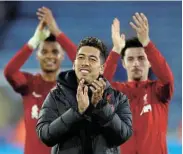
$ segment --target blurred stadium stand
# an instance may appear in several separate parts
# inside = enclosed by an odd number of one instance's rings
[[[0,86],[1,88],[0,93],[4,99],[5,96],[9,97],[4,101],[0,98],[0,105],[2,105],[6,111],[11,110],[12,115],[7,115],[1,111],[0,113],[5,115],[6,122],[0,119],[0,126],[4,123],[4,127],[0,127],[0,150],[0,154],[22,154],[22,149],[21,145],[17,150],[17,146],[13,144],[10,147],[9,141],[11,137],[7,134],[13,131],[18,121],[23,113],[20,101],[20,97],[14,93],[5,80],[3,76],[3,68],[11,58],[34,33],[35,27],[37,26],[38,22],[36,15],[36,10],[42,6],[46,6],[52,9],[54,15],[60,27],[70,38],[74,43],[78,44],[83,37],[90,36],[100,37],[107,45],[109,50],[112,48],[111,33],[111,24],[114,17],[118,17],[121,22],[121,31],[127,35],[128,38],[136,35],[128,24],[133,14],[138,11],[146,14],[149,20],[150,28],[150,37],[165,57],[169,64],[173,72],[175,81],[175,93],[170,105],[168,135],[169,154],[180,154],[181,149],[182,147],[179,141],[178,129],[182,119],[181,113],[182,113],[182,58],[182,11],[181,2],[121,2],[52,2],[36,1],[32,2],[24,1],[20,2],[0,2],[0,37],[1,41],[0,48]],[[32,72],[38,72],[39,65],[35,57],[35,52],[22,68]],[[115,75],[114,80],[122,81],[126,80],[126,74],[119,61],[117,73]],[[66,57],[62,66],[62,70],[67,69],[72,67],[72,63]],[[7,105],[4,104],[8,101]],[[14,149],[13,152],[10,150]]]

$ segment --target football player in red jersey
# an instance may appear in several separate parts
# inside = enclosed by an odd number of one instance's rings
[[[57,42],[62,34],[55,36],[50,34],[49,30],[45,29],[45,24],[42,20],[37,28],[35,33],[33,37],[21,48],[9,62],[6,66],[4,70],[4,75],[15,91],[21,95],[23,99],[24,113],[25,124],[26,134],[24,153],[27,154],[51,154],[51,148],[45,146],[39,139],[37,135],[35,130],[39,111],[45,98],[51,89],[55,86],[56,82],[56,76],[60,68],[60,65],[62,61],[64,56],[64,52],[59,43]],[[28,59],[38,46],[37,57],[40,64],[41,69],[40,73],[34,75],[30,73],[21,71],[20,69],[23,65]],[[54,29],[57,31],[59,29]]]
[[[154,44],[150,39],[149,34],[149,26],[148,21],[146,17],[143,13],[136,13],[133,17],[134,22],[130,22],[131,27],[135,30],[137,34],[137,38],[130,39],[125,41],[125,37],[123,33],[120,37],[120,23],[118,19],[114,19],[112,26],[112,38],[114,47],[112,51],[109,55],[105,65],[105,76],[111,83],[114,88],[125,93],[129,97],[132,112],[133,120],[133,128],[134,132],[132,136],[126,143],[121,146],[122,153],[127,154],[168,154],[166,140],[167,129],[169,103],[172,96],[174,87],[173,76],[172,72],[165,59],[161,54]],[[119,82],[113,82],[112,79],[116,70],[117,62],[120,57],[122,58],[122,63],[127,72],[128,81],[123,83]],[[153,81],[148,79],[148,74],[150,66],[158,79]]]

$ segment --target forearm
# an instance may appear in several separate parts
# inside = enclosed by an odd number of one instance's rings
[[[71,108],[59,117],[51,122],[43,122],[48,120],[41,119],[39,120],[36,128],[37,128],[37,132],[40,138],[43,142],[44,143],[48,146],[53,146],[58,143],[64,141],[64,138],[65,134],[69,133],[70,130],[74,123],[82,119],[82,117],[75,111]]]
[[[96,112],[94,113],[97,115],[96,119],[98,119],[99,124],[102,126],[104,135],[110,144],[117,145],[117,146],[126,141],[132,134],[132,116],[128,100],[126,96],[121,94],[111,99],[112,101],[112,103],[116,102],[115,104],[108,103],[102,108]],[[114,107],[116,103],[117,106],[115,107]]]
[[[19,70],[27,60],[29,58],[33,51],[26,43],[17,53],[8,63],[5,68],[4,71],[5,76],[13,75],[15,72],[19,71]]]
[[[103,131],[104,135],[108,140],[110,143],[111,144],[118,146],[128,140],[132,135],[132,125],[128,125],[128,124],[124,122],[126,121],[121,120],[117,114],[115,114],[112,119],[112,120],[108,122],[108,123],[103,126]],[[131,122],[130,118],[129,119]]]
[[[151,42],[145,47],[145,51],[147,55],[147,57],[151,65],[153,71],[160,81],[164,84],[173,83],[173,76],[172,72],[165,59],[161,54],[158,49],[157,49],[153,43],[154,42]]]
[[[112,82],[114,74],[115,74],[117,67],[117,61],[119,60],[120,56],[121,55],[113,51],[111,51],[105,63],[104,68],[104,77],[110,82]]]
[[[74,62],[76,55],[77,50],[77,46],[62,32],[61,31],[59,35],[57,35],[57,40],[58,42],[63,48],[66,52],[71,61]]]

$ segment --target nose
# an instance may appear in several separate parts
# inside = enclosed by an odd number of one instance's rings
[[[138,60],[134,60],[133,65],[135,67],[139,66],[139,61]]]
[[[46,55],[47,58],[54,58],[54,54],[52,52],[48,52]]]
[[[87,58],[86,57],[83,61],[82,65],[87,66],[89,66],[89,59]]]

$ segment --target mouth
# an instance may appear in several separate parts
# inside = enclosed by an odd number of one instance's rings
[[[50,60],[44,60],[43,62],[48,66],[52,66],[56,64],[56,60],[52,59],[48,59]]]
[[[81,68],[80,71],[82,74],[89,74],[90,72],[90,70],[85,68]]]
[[[142,70],[138,69],[133,69],[132,72],[136,72],[134,73],[139,72]]]

